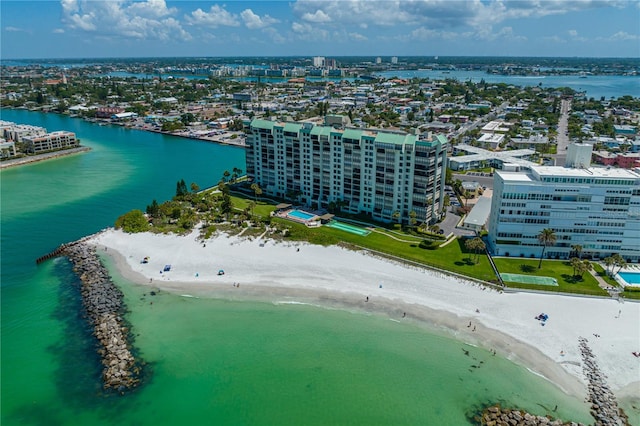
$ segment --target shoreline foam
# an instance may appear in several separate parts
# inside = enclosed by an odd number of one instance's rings
[[[588,393],[582,371],[579,337],[587,337],[600,366],[614,392],[621,390],[619,398],[635,394],[640,386],[640,362],[630,353],[640,348],[640,303],[630,302],[620,303],[612,299],[519,292],[501,293],[473,283],[425,269],[411,267],[335,246],[325,247],[295,242],[260,241],[220,235],[202,242],[195,232],[187,236],[151,234],[128,234],[114,230],[108,230],[87,241],[102,247],[101,252],[112,257],[120,274],[128,281],[194,297],[212,297],[236,300],[256,300],[274,303],[307,303],[324,307],[382,314],[394,320],[415,322],[445,333],[463,342],[492,350],[544,377],[568,394],[582,398]],[[534,317],[544,311],[550,318],[543,327]],[[161,272],[165,264],[172,264],[171,272]],[[147,264],[140,263],[146,255],[150,258]],[[226,274],[216,275],[221,268]]]

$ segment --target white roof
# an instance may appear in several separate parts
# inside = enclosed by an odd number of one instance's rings
[[[482,196],[484,197],[480,197],[464,221],[464,224],[470,224],[475,225],[480,227],[486,224],[491,210],[491,198]]]
[[[568,168],[557,166],[536,166],[531,169],[539,176],[550,176],[583,177],[600,177],[617,178],[636,179],[640,178],[640,173],[627,169],[612,167],[592,167],[584,169],[576,168]]]

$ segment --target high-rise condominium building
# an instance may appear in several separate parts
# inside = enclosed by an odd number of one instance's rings
[[[572,247],[578,245],[582,247],[582,258],[602,259],[617,253],[630,262],[640,262],[640,171],[612,168],[573,168],[536,166],[524,173],[497,171],[494,176],[494,188],[489,225],[489,245],[495,255],[510,256],[539,257],[542,249],[537,237],[544,228],[551,228],[556,236],[556,244],[546,248],[545,257],[564,259],[577,255]]]
[[[441,135],[420,137],[414,134],[378,130],[335,127],[304,122],[289,122],[285,123],[256,119],[251,122],[247,140],[246,167],[249,178],[259,184],[264,193],[277,197],[292,199],[315,208],[326,208],[332,203],[340,205],[342,210],[351,213],[364,213],[379,221],[432,222],[438,219],[443,209],[443,202],[447,140]]]

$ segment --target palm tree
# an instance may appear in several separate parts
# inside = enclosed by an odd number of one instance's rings
[[[417,213],[413,210],[412,209],[409,213],[409,222],[411,227],[415,227],[417,221],[416,219]]]
[[[582,279],[584,272],[591,271],[593,268],[593,266],[590,261],[585,259],[585,260],[582,261],[582,267],[580,276]]]
[[[262,194],[262,190],[258,184],[259,183],[252,183],[250,187],[254,192],[255,201],[257,202],[257,197]]]
[[[604,257],[603,261],[606,267],[606,270],[609,275],[613,275],[613,271],[612,267],[614,266],[616,262],[614,258],[615,257],[610,256],[605,258]]]
[[[614,275],[619,272],[626,267],[627,262],[626,261],[620,254],[617,253],[612,256],[614,260],[614,267],[618,267],[618,271],[611,273]]]
[[[577,254],[579,259],[581,259],[581,255],[583,248],[580,244],[576,244],[571,246],[572,250]]]
[[[478,237],[476,237],[472,239],[467,239],[465,242],[465,247],[469,250],[473,250],[475,254],[474,255],[474,263],[477,263],[479,259],[478,255],[481,250],[485,250],[486,246],[482,239]]]
[[[582,263],[577,257],[573,257],[570,259],[570,263],[573,269],[573,276],[577,276],[579,268]]]
[[[400,214],[401,213],[397,210],[393,212],[392,217],[394,220],[399,222]]]
[[[465,207],[467,206],[468,202],[469,199],[472,198],[472,195],[470,191],[466,190],[465,190],[463,194],[463,196],[465,200]]]
[[[555,245],[556,241],[556,235],[552,228],[545,228],[539,233],[537,237],[540,244],[543,248],[541,254],[538,268],[541,268],[543,258],[546,247]]]

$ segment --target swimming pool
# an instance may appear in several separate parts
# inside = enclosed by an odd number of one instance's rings
[[[333,220],[325,225],[332,228],[338,229],[358,235],[365,236],[371,232],[369,230]]]
[[[640,286],[640,272],[618,272],[618,277],[628,285],[635,286]]]
[[[287,213],[287,216],[290,217],[304,221],[308,221],[315,217],[316,217],[316,215],[309,213],[305,212],[301,210],[294,209]]]

